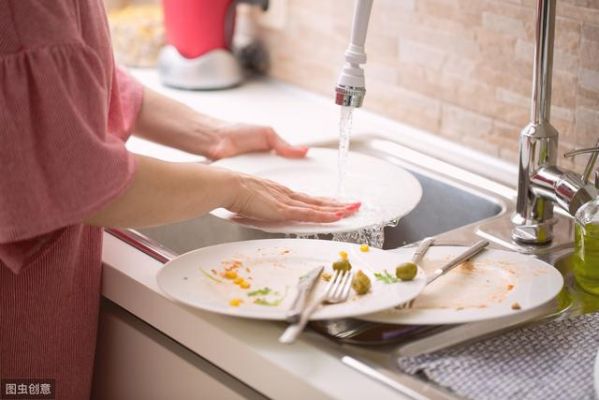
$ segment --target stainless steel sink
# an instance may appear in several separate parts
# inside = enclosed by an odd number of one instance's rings
[[[468,182],[468,176],[463,177],[464,181],[460,182],[455,176],[448,176],[442,172],[443,166],[436,170],[435,165],[427,165],[427,162],[437,161],[420,154],[416,158],[413,151],[395,143],[372,137],[352,142],[352,150],[375,156],[405,168],[412,172],[423,186],[423,198],[414,210],[399,221],[391,222],[385,229],[385,239],[382,248],[391,249],[415,242],[425,237],[438,235],[498,215],[506,210],[506,199],[489,192],[485,187],[478,187]],[[172,254],[181,254],[188,251],[215,244],[244,240],[284,237],[282,235],[270,234],[232,224],[210,215],[206,215],[188,221],[135,231],[120,232],[118,236],[131,236],[137,233],[160,245],[167,258]],[[322,235],[321,238],[330,239],[330,235]],[[406,156],[412,155],[412,160],[407,160]]]

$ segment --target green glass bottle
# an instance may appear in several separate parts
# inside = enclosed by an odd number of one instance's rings
[[[599,198],[586,204],[577,211],[576,216],[574,270],[575,279],[582,288],[589,293],[599,296]]]

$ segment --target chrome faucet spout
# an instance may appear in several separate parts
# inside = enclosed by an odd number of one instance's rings
[[[537,16],[535,34],[535,48],[533,68],[533,78],[531,106],[531,122],[521,131],[520,140],[518,190],[518,196],[516,206],[516,212],[512,219],[515,225],[512,236],[515,241],[530,244],[544,244],[552,241],[554,220],[553,211],[553,197],[548,194],[546,187],[536,187],[532,179],[541,168],[557,166],[558,132],[549,122],[551,103],[551,90],[556,0],[537,0]]]
[[[531,111],[531,122],[541,124],[550,120],[552,77],[553,51],[554,43],[556,0],[537,0],[537,19],[535,29],[535,36],[536,38],[534,60]]]

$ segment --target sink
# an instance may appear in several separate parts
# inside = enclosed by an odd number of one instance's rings
[[[385,228],[384,249],[392,249],[418,241],[425,237],[437,235],[499,215],[505,211],[505,199],[490,193],[483,187],[477,187],[468,182],[461,182],[453,176],[447,176],[440,172],[446,168],[429,164],[438,161],[420,154],[414,157],[414,151],[390,141],[370,137],[352,142],[352,150],[380,158],[409,170],[418,179],[423,189],[423,197],[417,207],[399,221]],[[119,237],[141,235],[148,242],[160,246],[167,257],[211,245],[235,241],[284,237],[283,235],[267,233],[239,226],[210,215],[205,215],[188,221],[134,231],[116,232]],[[330,239],[331,235],[323,235],[319,238]]]

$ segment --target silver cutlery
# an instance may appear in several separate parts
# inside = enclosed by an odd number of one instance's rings
[[[334,304],[341,303],[347,300],[349,296],[353,274],[351,271],[343,271],[337,270],[327,285],[324,293],[313,302],[305,308],[301,314],[299,321],[293,324],[289,325],[279,339],[280,342],[287,344],[293,343],[302,332],[310,317],[322,303]]]
[[[315,268],[299,278],[297,286],[297,293],[292,305],[287,314],[286,319],[288,323],[295,323],[299,321],[302,311],[305,307],[306,301],[311,291],[321,274],[325,266],[320,266]]]
[[[427,277],[426,286],[453,269],[477,255],[485,249],[489,244],[489,242],[485,240],[481,240],[467,249],[462,253],[441,267],[437,269]],[[396,309],[409,309],[413,307],[415,298],[407,302],[397,306]]]
[[[419,244],[414,253],[412,257],[412,262],[418,265],[422,260],[425,254],[432,245],[434,244],[435,238],[431,237],[422,240]]]

